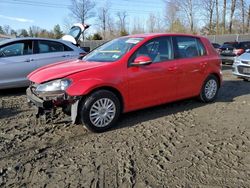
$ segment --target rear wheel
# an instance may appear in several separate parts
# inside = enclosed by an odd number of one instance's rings
[[[214,101],[217,96],[219,87],[219,82],[216,76],[212,75],[210,75],[205,81],[204,83],[199,97],[201,101],[206,102],[210,102]]]
[[[92,131],[97,132],[101,132],[105,131],[109,129],[115,125],[120,115],[121,109],[120,101],[119,100],[115,94],[109,91],[105,90],[100,90],[93,93],[89,96],[81,103],[80,104],[80,115],[82,123],[86,125],[86,127]]]

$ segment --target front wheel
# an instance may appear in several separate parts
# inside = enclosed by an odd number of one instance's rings
[[[81,103],[80,104],[80,115],[82,123],[86,125],[86,127],[92,131],[97,132],[103,132],[109,129],[114,126],[118,119],[120,115],[121,109],[120,101],[119,100],[115,94],[109,91],[105,90],[100,90],[93,93],[89,96]]]
[[[210,75],[205,81],[204,83],[199,97],[202,102],[210,102],[214,101],[217,96],[219,87],[219,82],[216,76],[212,75]]]

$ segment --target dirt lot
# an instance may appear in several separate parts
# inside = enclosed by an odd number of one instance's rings
[[[232,76],[229,66],[225,66],[223,71],[224,77],[224,82],[216,102],[211,104],[203,104],[194,99],[187,100],[131,113],[124,115],[115,130],[100,134],[91,133],[80,125],[71,125],[61,114],[54,123],[45,125],[36,120],[27,104],[24,89],[0,91],[0,187],[126,187],[238,187],[250,187],[250,83],[239,80]]]

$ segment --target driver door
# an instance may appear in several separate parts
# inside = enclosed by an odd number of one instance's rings
[[[29,73],[35,69],[36,67],[33,61],[32,60],[34,55],[33,54],[33,41],[31,40],[25,40],[21,41],[18,41],[10,43],[1,47],[0,48],[0,85],[1,88],[14,87],[19,87],[23,86],[28,85],[29,82],[26,77]]]
[[[129,97],[129,102],[128,109],[133,110],[164,103],[175,99],[176,93],[176,81],[175,77],[176,69],[175,60],[174,62],[173,57],[172,42],[171,37],[161,37],[149,41],[142,45],[131,57],[129,61],[128,73]],[[133,66],[129,65],[134,61],[136,57],[143,56],[149,56],[152,60],[152,64],[143,66]]]

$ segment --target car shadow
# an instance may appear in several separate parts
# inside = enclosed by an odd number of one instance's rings
[[[175,102],[158,106],[145,109],[127,113],[128,114],[123,114],[119,123],[120,124],[113,129],[120,129],[126,127],[130,127],[134,126],[139,123],[143,123],[144,122],[162,117],[171,115],[176,114],[176,113],[194,109],[203,106],[209,105],[209,103],[205,103],[201,102],[196,98],[191,98],[193,99],[188,99]],[[250,94],[250,82],[246,82],[241,80],[225,80],[218,94],[218,96],[215,102],[225,102],[229,103],[232,102],[238,97]]]
[[[8,97],[18,96],[25,95],[26,88],[17,88],[13,89],[1,89],[0,92],[0,119],[8,118],[14,116],[15,116],[20,113],[24,111],[16,107],[9,104],[7,103],[11,102],[8,100]],[[6,99],[2,99],[3,96]]]
[[[2,108],[1,106],[0,111],[0,119],[9,118],[13,116],[15,116],[24,111],[14,108]]]
[[[238,79],[236,80],[227,80],[223,81],[222,85],[219,92],[217,100],[219,102],[232,102],[238,97],[250,94],[250,82],[244,81],[242,79]]]
[[[0,89],[0,100],[2,96],[15,96],[24,95],[26,92],[27,87],[22,87],[24,88],[19,88],[5,89]]]
[[[175,102],[158,106],[145,109],[131,112],[122,115],[121,119],[118,126],[114,127],[114,129],[119,129],[127,127],[132,127],[136,125],[137,124],[152,120],[166,116],[167,116],[179,113],[177,112],[182,112],[196,108],[206,105],[205,103],[200,102],[195,98],[191,98],[193,99],[189,99]]]

